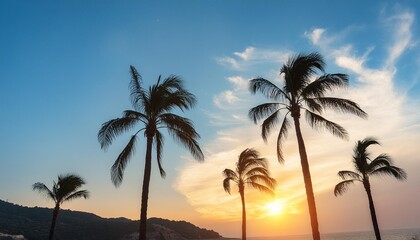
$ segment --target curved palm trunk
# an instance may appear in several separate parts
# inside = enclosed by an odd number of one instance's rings
[[[246,240],[246,211],[245,200],[244,191],[244,187],[242,186],[239,191],[241,197],[242,207],[242,240]]]
[[[49,240],[52,240],[53,239],[54,231],[56,223],[56,221],[59,211],[59,204],[56,204],[56,205],[53,211],[52,215],[52,219],[49,235]]]
[[[371,192],[370,185],[369,181],[367,181],[363,183],[368,196],[369,205],[371,216],[372,221],[375,234],[377,240],[381,240],[381,238],[378,224],[377,220],[376,213],[372,196]]]
[[[294,117],[294,122],[296,133],[301,161],[302,170],[304,181],[306,192],[307,200],[310,216],[312,231],[312,235],[314,240],[320,240],[319,226],[318,224],[316,207],[311,178],[308,160],[304,143],[300,127],[299,117]]]
[[[146,228],[147,214],[148,200],[149,188],[151,172],[151,167],[152,149],[153,137],[151,137],[147,136],[147,141],[145,163],[144,174],[142,190],[141,211],[140,218],[139,237],[139,240],[146,240]]]

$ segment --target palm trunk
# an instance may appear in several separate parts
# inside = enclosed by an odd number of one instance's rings
[[[299,117],[293,117],[294,121],[299,150],[301,161],[302,170],[304,181],[306,192],[307,200],[310,216],[312,231],[312,235],[314,240],[320,240],[319,226],[318,223],[316,206],[315,201],[312,184],[311,177],[308,160],[304,143],[300,127]]]
[[[53,239],[54,231],[56,223],[56,221],[59,211],[59,204],[56,204],[56,205],[53,211],[52,215],[52,219],[49,235],[49,240],[52,240]]]
[[[246,240],[246,210],[245,201],[244,190],[244,186],[240,187],[240,193],[242,205],[242,240]]]
[[[147,141],[145,163],[144,174],[142,191],[141,210],[140,219],[139,236],[139,240],[146,240],[147,220],[147,214],[148,200],[149,188],[151,172],[151,167],[152,149],[153,137],[147,136]]]
[[[381,240],[381,239],[378,222],[377,221],[376,213],[372,196],[371,192],[370,185],[369,181],[367,181],[363,183],[368,196],[369,205],[371,216],[372,221],[375,234],[376,238],[376,240]]]

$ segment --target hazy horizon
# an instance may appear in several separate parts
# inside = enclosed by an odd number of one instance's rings
[[[302,116],[301,124],[312,175],[321,233],[333,232],[370,231],[372,227],[366,194],[361,184],[354,184],[344,196],[334,197],[333,188],[340,180],[336,173],[341,170],[352,170],[351,157],[355,142],[369,136],[376,137],[382,145],[370,148],[373,155],[387,153],[394,159],[394,163],[408,172],[407,182],[400,182],[388,177],[371,179],[373,195],[381,229],[420,228],[419,186],[420,152],[418,145],[420,138],[420,39],[419,30],[420,2],[408,0],[391,3],[384,1],[317,2],[239,1],[132,1],[120,2],[108,0],[99,2],[0,1],[0,25],[2,32],[0,43],[0,161],[0,199],[26,206],[52,207],[52,203],[30,189],[34,182],[43,182],[49,187],[58,174],[73,172],[85,178],[92,198],[63,204],[62,208],[90,212],[105,217],[139,218],[145,149],[145,139],[139,141],[134,156],[128,164],[122,184],[117,189],[111,182],[110,167],[129,139],[130,133],[120,136],[107,151],[102,151],[96,137],[102,123],[120,116],[123,111],[131,108],[129,97],[129,65],[135,66],[143,78],[145,87],[155,83],[160,74],[164,77],[174,74],[183,77],[186,89],[197,96],[197,106],[183,114],[194,122],[205,157],[204,163],[196,162],[186,150],[166,134],[162,162],[168,177],[161,179],[153,157],[148,216],[187,221],[204,228],[213,229],[224,236],[240,236],[241,202],[235,188],[230,196],[223,189],[221,171],[226,168],[233,168],[240,152],[246,148],[255,148],[268,159],[271,172],[278,184],[274,198],[252,190],[246,191],[249,236],[304,234],[311,231],[295,134],[291,130],[284,144],[285,165],[278,164],[275,152],[276,129],[265,144],[261,138],[260,126],[252,124],[247,115],[250,108],[266,101],[262,96],[248,93],[248,79],[262,76],[282,86],[279,70],[289,57],[299,53],[319,52],[325,59],[327,73],[344,73],[349,75],[350,87],[332,95],[356,101],[369,115],[368,121],[348,114],[325,112],[327,118],[345,127],[349,133],[349,141],[338,139],[327,132],[310,129]],[[277,205],[277,212],[270,211],[271,205]]]

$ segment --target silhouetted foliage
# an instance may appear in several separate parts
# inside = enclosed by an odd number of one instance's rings
[[[361,141],[358,141],[353,151],[353,163],[356,171],[351,171],[347,170],[338,172],[338,176],[344,180],[336,185],[334,191],[335,196],[341,195],[348,190],[348,187],[355,182],[361,182],[363,185],[367,194],[368,198],[372,221],[375,233],[376,239],[379,240],[381,239],[377,218],[371,191],[371,187],[369,179],[372,176],[390,176],[402,181],[407,178],[407,174],[403,169],[393,166],[391,157],[386,154],[381,154],[372,160],[367,149],[370,145],[379,145],[379,142],[375,138],[368,137]]]
[[[236,164],[236,170],[226,169],[223,172],[224,177],[223,183],[223,187],[226,192],[230,194],[231,192],[230,181],[234,182],[238,187],[241,198],[242,208],[242,240],[246,240],[246,217],[245,194],[244,196],[245,187],[251,187],[259,190],[260,191],[274,195],[274,189],[276,182],[270,175],[268,168],[266,159],[259,157],[259,153],[255,150],[246,148],[239,156],[239,160]]]
[[[138,231],[139,221],[134,221],[124,218],[102,218],[96,215],[89,213],[61,209],[60,216],[57,220],[57,231],[55,234],[55,239],[68,240],[112,240],[121,239]],[[36,240],[44,240],[48,238],[49,229],[48,225],[53,209],[35,207],[31,208],[17,205],[0,200],[0,232],[7,234],[18,235],[24,235],[27,239]],[[148,232],[157,232],[155,225],[159,225],[173,230],[188,239],[203,239],[218,238],[222,237],[217,232],[197,227],[190,223],[183,221],[173,221],[157,218],[148,219]]]
[[[131,137],[128,143],[119,155],[111,169],[111,179],[115,186],[121,185],[125,168],[128,162],[134,154],[139,132],[143,132],[146,139],[146,151],[142,193],[140,221],[140,232],[139,239],[145,240],[146,234],[147,205],[151,172],[152,146],[155,146],[157,163],[161,176],[165,177],[166,174],[162,166],[162,151],[164,142],[164,138],[160,129],[166,128],[168,133],[178,142],[185,146],[197,160],[204,161],[204,156],[199,146],[197,141],[200,137],[194,128],[192,121],[171,112],[175,109],[183,111],[191,108],[196,104],[196,99],[194,95],[184,89],[183,82],[179,77],[172,75],[166,78],[162,82],[160,76],[155,84],[146,89],[141,85],[143,84],[141,76],[133,66],[130,66],[131,81],[129,85],[131,93],[131,101],[134,109],[124,111],[121,118],[117,118],[103,123],[98,135],[98,139],[102,149],[106,149],[113,141],[118,136],[133,129],[134,127],[139,126]]]
[[[335,89],[348,86],[348,76],[340,73],[332,74],[325,74],[318,76],[312,82],[312,77],[316,75],[317,70],[324,71],[325,64],[321,55],[317,53],[313,53],[306,55],[300,54],[290,58],[287,63],[282,66],[280,73],[283,76],[284,84],[282,88],[278,87],[272,82],[263,78],[257,78],[250,80],[249,88],[252,94],[259,92],[265,96],[271,102],[261,104],[249,110],[249,118],[256,124],[262,120],[262,130],[261,134],[264,141],[267,141],[269,133],[281,122],[280,129],[277,138],[277,155],[279,162],[283,163],[284,159],[282,149],[282,142],[286,139],[289,129],[291,126],[289,116],[293,120],[296,132],[305,186],[311,220],[312,233],[314,240],[320,239],[316,208],[308,160],[300,126],[301,110],[305,112],[306,119],[308,123],[312,128],[319,129],[325,128],[331,132],[335,136],[346,139],[348,134],[343,127],[321,116],[325,109],[331,109],[339,112],[350,113],[362,117],[366,117],[366,114],[356,103],[349,100],[335,97],[327,97],[325,95]]]
[[[37,191],[45,195],[46,198],[54,201],[55,205],[54,212],[53,210],[49,237],[47,237],[51,240],[53,239],[56,221],[58,216],[61,204],[67,201],[70,201],[79,198],[85,198],[85,199],[89,197],[89,192],[86,190],[79,190],[80,187],[86,183],[80,176],[73,174],[67,174],[65,175],[59,175],[56,183],[55,180],[53,186],[51,190],[44,184],[39,182],[33,184],[33,190]]]

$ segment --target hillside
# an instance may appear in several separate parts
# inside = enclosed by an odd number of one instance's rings
[[[130,239],[138,233],[138,228],[139,222],[130,220],[125,218],[103,218],[91,213],[67,210],[61,210],[56,225],[56,239],[65,240],[75,239],[82,240],[103,240]],[[26,239],[35,240],[47,239],[52,213],[52,209],[46,208],[20,206],[0,200],[0,233],[15,235],[23,235]],[[162,239],[212,239],[221,237],[218,233],[211,230],[203,229],[184,221],[173,221],[157,218],[150,218],[148,221],[148,228],[149,234],[148,238],[161,240]]]

